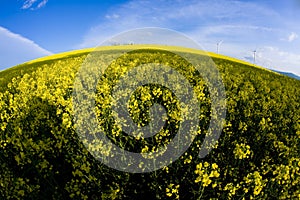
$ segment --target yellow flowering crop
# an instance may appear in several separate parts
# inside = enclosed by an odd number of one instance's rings
[[[159,199],[300,199],[300,193],[300,136],[300,98],[300,82],[250,65],[227,57],[210,54],[218,68],[226,89],[226,121],[219,139],[207,156],[200,159],[198,154],[205,136],[211,134],[208,130],[212,116],[211,107],[212,103],[211,92],[218,95],[218,90],[209,91],[206,81],[192,66],[175,54],[167,54],[168,50],[201,56],[204,65],[208,60],[204,52],[190,49],[151,45],[141,51],[126,54],[111,64],[97,83],[88,78],[82,85],[97,85],[95,93],[91,94],[87,91],[81,95],[95,98],[95,106],[92,110],[96,116],[99,130],[104,130],[106,137],[113,142],[109,145],[98,139],[100,132],[90,134],[90,125],[83,126],[83,138],[79,138],[76,131],[81,122],[75,123],[72,94],[74,87],[74,80],[78,75],[78,71],[92,49],[78,51],[36,60],[0,72],[0,199],[140,199],[144,198]],[[154,135],[145,139],[143,131],[129,135],[121,128],[122,116],[116,119],[116,112],[112,110],[112,104],[128,94],[128,87],[112,96],[112,92],[120,79],[129,71],[155,57],[154,66],[161,64],[170,66],[184,76],[192,86],[199,104],[199,123],[192,125],[197,128],[194,134],[195,138],[184,154],[177,160],[153,172],[132,174],[109,168],[95,158],[100,152],[108,158],[116,156],[114,152],[115,145],[127,151],[138,153],[143,157],[153,158],[161,156],[175,136],[179,128],[185,127],[182,121],[189,120],[187,106],[179,100],[171,89],[153,84],[140,85],[131,95],[126,108],[131,118],[138,127],[146,126],[152,122],[151,107],[159,103],[165,113],[154,119],[166,122]],[[136,50],[137,46],[104,47],[98,52],[104,59],[124,49]],[[138,73],[137,79],[143,80],[145,72],[143,67],[133,73]],[[141,169],[147,167],[145,163],[127,162]],[[180,82],[174,79],[169,82],[176,88],[180,88]],[[98,72],[91,65],[90,72],[85,75],[94,76]],[[82,104],[81,110],[86,110],[89,102]],[[183,88],[181,92],[186,95],[188,88]],[[101,66],[106,62],[94,61]],[[176,142],[181,145],[180,137]],[[91,114],[83,112],[84,116]]]

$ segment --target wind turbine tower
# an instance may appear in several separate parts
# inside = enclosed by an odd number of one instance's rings
[[[217,54],[219,54],[219,46],[222,44],[223,40],[222,40],[218,42],[217,45]]]
[[[255,49],[253,52],[253,61],[255,65],[256,59],[256,54],[257,50]]]

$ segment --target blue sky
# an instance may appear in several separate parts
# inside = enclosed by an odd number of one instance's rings
[[[82,48],[96,46],[108,38],[121,32],[136,28],[151,27],[167,28],[181,32],[196,41],[206,50],[216,52],[218,42],[223,41],[219,46],[219,53],[248,61],[253,63],[253,51],[256,50],[256,63],[264,67],[294,73],[300,76],[300,0],[294,0],[180,0],[118,0],[112,1],[88,0],[0,0],[0,70],[19,64],[32,59],[56,53]]]

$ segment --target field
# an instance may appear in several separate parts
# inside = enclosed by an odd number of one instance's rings
[[[77,135],[78,125],[74,115],[74,81],[83,62],[94,49],[88,49],[55,55],[35,60],[0,72],[0,199],[139,199],[143,198],[156,199],[300,199],[300,81],[296,80],[248,63],[224,56],[185,48],[161,46],[128,45],[124,46],[102,47],[97,50],[100,55],[110,56],[118,52],[142,49],[129,54],[111,65],[97,84],[97,95],[95,95],[95,112],[99,124],[113,143],[129,151],[146,153],[150,154],[158,151],[158,146],[164,147],[174,139],[181,121],[179,100],[169,89],[153,84],[144,85],[132,95],[128,102],[130,115],[136,124],[143,126],[149,123],[149,108],[155,104],[164,105],[167,111],[167,121],[161,131],[151,138],[133,137],[123,132],[114,120],[110,103],[112,90],[123,73],[137,66],[150,62],[171,66],[185,76],[191,85],[200,104],[199,124],[190,147],[174,162],[153,172],[143,173],[131,173],[112,169],[93,157],[100,151],[107,151],[108,156],[113,156],[112,150],[101,144],[88,148],[86,142]],[[199,158],[199,148],[208,133],[207,129],[211,118],[212,97],[207,84],[201,75],[190,65],[168,53],[170,51],[201,57],[206,63],[209,55],[217,66],[226,91],[226,118],[220,137],[209,154],[203,158]],[[145,169],[141,162],[138,168]],[[219,95],[217,89],[213,95]],[[89,113],[83,113],[87,119]]]

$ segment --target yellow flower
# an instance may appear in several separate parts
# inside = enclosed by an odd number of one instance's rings
[[[179,189],[180,185],[176,185],[172,183],[171,184],[170,183],[166,189],[166,194],[169,198],[170,197],[174,195],[175,197],[175,199],[179,199]]]
[[[143,153],[145,153],[149,151],[149,150],[148,146],[146,146],[140,151]]]
[[[235,158],[240,159],[242,159],[249,158],[250,152],[251,154],[250,147],[251,146],[241,143],[243,144],[236,144],[236,146],[234,150],[234,154]]]
[[[215,163],[212,164],[212,169],[214,169],[214,170],[218,168],[218,165]]]
[[[209,165],[209,163],[208,162],[204,162],[204,166],[206,169]]]
[[[187,164],[191,163],[192,159],[192,156],[190,154],[188,159],[187,157],[184,161],[184,164]]]
[[[220,175],[218,171],[215,170],[211,172],[210,177],[216,177],[216,178],[220,176],[218,175]]]
[[[205,173],[202,180],[203,186],[203,187],[207,187],[212,181],[210,180],[208,175],[206,174]]]

